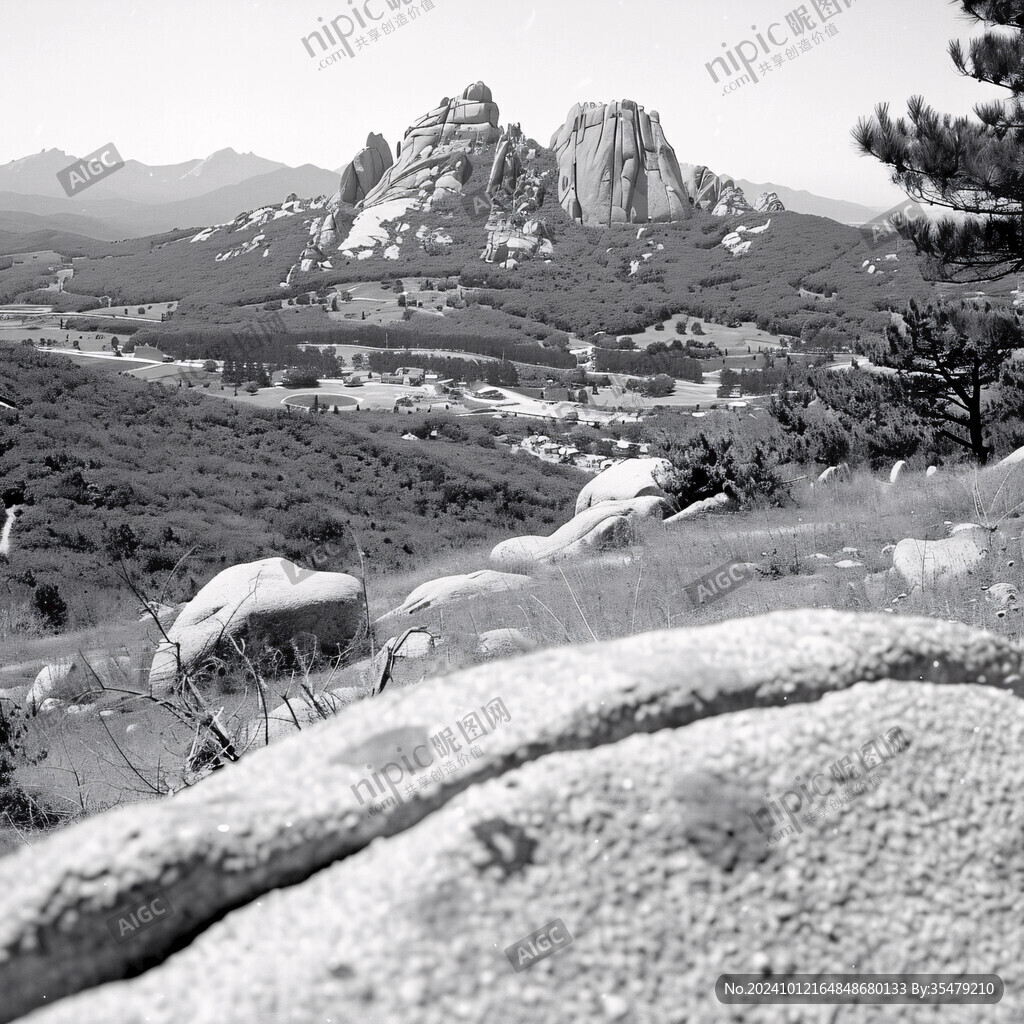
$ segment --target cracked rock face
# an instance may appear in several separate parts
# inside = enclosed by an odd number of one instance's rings
[[[501,136],[498,127],[499,107],[494,103],[490,89],[480,81],[464,90],[459,98],[443,98],[439,106],[422,117],[408,129],[401,144],[399,157],[366,196],[363,208],[369,208],[398,199],[414,199],[424,190],[431,192],[438,186],[457,190],[467,182],[472,172],[472,166],[467,156],[474,148],[496,143]]]
[[[1019,648],[1004,639],[949,622],[802,610],[547,652],[480,667],[355,705],[336,718],[247,758],[175,797],[108,812],[0,861],[0,1021],[28,1014],[38,1024],[225,1022],[439,1022],[790,1020],[779,1007],[721,1007],[713,983],[725,971],[998,972],[1007,986],[999,1006],[947,1008],[943,1021],[1020,1021],[1021,811],[1013,766],[1024,737]],[[516,974],[504,950],[558,918],[572,937],[572,945]],[[862,787],[847,798],[796,805],[802,780],[830,779],[847,756]],[[897,726],[905,740],[877,763],[865,750]],[[924,1020],[895,1011],[886,1020]],[[427,784],[406,786],[420,770]]]
[[[569,215],[587,225],[606,226],[615,223],[677,222],[691,217],[691,209],[676,154],[666,138],[656,111],[648,113],[631,99],[608,104],[590,103],[573,105],[562,128],[552,137],[551,144],[559,160],[559,201]]]

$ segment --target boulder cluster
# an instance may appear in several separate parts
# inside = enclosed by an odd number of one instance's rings
[[[489,209],[487,228],[487,245],[482,255],[484,261],[511,268],[522,258],[539,254],[550,257],[554,249],[545,222],[537,216],[545,197],[545,181],[548,171],[537,173],[532,166],[537,154],[536,144],[526,139],[519,124],[512,124],[499,140],[486,192],[486,202],[475,197],[473,201]]]
[[[500,543],[492,550],[490,558],[494,564],[505,566],[553,562],[587,553],[625,547],[634,540],[636,523],[648,519],[663,521],[678,511],[664,488],[672,469],[668,460],[656,458],[626,460],[606,470],[585,486],[578,497],[575,517],[549,537],[527,536],[513,538]]]
[[[763,192],[752,206],[744,193],[731,177],[717,175],[704,165],[698,165],[693,169],[688,182],[688,189],[695,208],[719,216],[731,216],[750,212],[763,213],[773,213],[785,211],[785,207],[775,192]]]

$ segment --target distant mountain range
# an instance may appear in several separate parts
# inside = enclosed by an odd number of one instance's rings
[[[240,212],[282,202],[292,191],[303,198],[336,192],[340,173],[308,164],[296,167],[226,148],[207,157],[177,164],[151,166],[129,159],[123,168],[72,198],[65,196],[56,174],[78,158],[54,148],[0,166],[0,244],[6,252],[21,246],[38,248],[75,239],[109,241],[232,221]],[[757,183],[735,179],[751,201],[763,192],[776,192],[788,210],[830,218],[844,224],[862,224],[882,212],[855,203],[823,197],[772,183]]]
[[[736,184],[752,204],[761,193],[776,193],[787,210],[801,214],[825,217],[847,225],[860,225],[875,218],[885,211],[880,208],[876,209],[852,202],[824,197],[805,191],[792,189],[775,183],[754,183],[742,178],[734,178]],[[694,166],[690,164],[680,164],[684,180],[690,176]]]
[[[229,147],[204,158],[178,164],[150,166],[134,160],[127,160],[124,167],[70,199],[64,194],[56,174],[78,158],[56,148],[0,166],[0,234],[71,233],[102,240],[144,236],[171,230],[234,220],[239,212],[270,204],[279,204],[291,191],[302,197],[333,193],[339,187],[336,173],[308,164],[295,168],[248,153],[240,154]]]

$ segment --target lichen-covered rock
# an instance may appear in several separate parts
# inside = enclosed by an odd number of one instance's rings
[[[586,484],[579,494],[575,510],[577,515],[589,508],[603,502],[649,496],[666,497],[664,488],[673,465],[665,458],[635,458],[626,460],[607,469]]]
[[[168,633],[168,641],[159,644],[150,670],[150,684],[158,693],[166,690],[177,678],[179,661],[183,668],[199,664],[229,638],[256,631],[270,643],[286,643],[299,632],[315,636],[322,648],[346,648],[365,628],[363,590],[359,580],[346,574],[307,571],[280,557],[234,566],[219,573],[184,608]]]
[[[339,198],[341,203],[353,206],[363,201],[380,182],[386,172],[393,166],[394,160],[389,145],[381,134],[370,133],[367,138],[366,145],[342,171],[340,182]]]
[[[627,545],[634,539],[633,522],[644,519],[663,520],[673,508],[663,497],[645,496],[631,499],[603,501],[584,510],[549,537],[533,536],[517,537],[498,544],[491,552],[491,559],[495,564],[511,565],[520,563],[547,562]]]
[[[593,103],[577,104],[572,107],[563,126],[554,134],[550,144],[559,161],[559,202],[571,217],[587,225],[604,226],[614,223],[676,222],[689,218],[691,209],[676,154],[666,138],[657,111],[647,112],[631,99],[607,104]]]
[[[877,965],[926,962],[933,971],[963,973],[965,949],[1018,947],[1021,915],[1003,885],[983,885],[964,903],[964,871],[1001,878],[1024,873],[1024,853],[1010,840],[1024,713],[1018,698],[1023,654],[1013,642],[951,622],[806,610],[544,652],[469,670],[352,706],[339,717],[258,752],[173,798],[120,808],[51,835],[0,860],[0,1021],[30,1013],[37,1024],[156,1024],[338,1020],[598,1021],[636,1020],[711,1020],[723,1015],[708,980],[726,971],[787,971],[808,963],[859,963],[869,945]],[[529,996],[502,951],[558,916],[576,942],[528,975]],[[817,793],[839,793],[828,767],[846,756],[854,778],[845,801],[817,823],[797,781],[814,770]],[[908,865],[916,865],[911,906],[889,930],[875,927],[880,903],[906,888]],[[465,757],[453,771],[432,775],[448,730]],[[159,915],[118,938],[116,926],[156,901]],[[1021,1017],[1020,993],[1008,983],[1000,1011],[1008,1021]],[[473,756],[459,727],[473,728],[473,713],[486,729]],[[1005,784],[978,786],[977,778],[990,765]]]

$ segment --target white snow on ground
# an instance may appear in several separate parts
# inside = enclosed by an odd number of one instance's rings
[[[366,258],[358,251],[369,249],[371,254],[376,245],[389,243],[391,238],[388,228],[383,226],[383,222],[398,220],[404,216],[417,200],[410,198],[404,198],[389,201],[362,211],[356,218],[351,227],[348,236],[338,247],[347,257],[357,255],[361,258]]]
[[[190,240],[191,243],[206,241],[224,225],[218,225],[204,229],[201,231]]]

